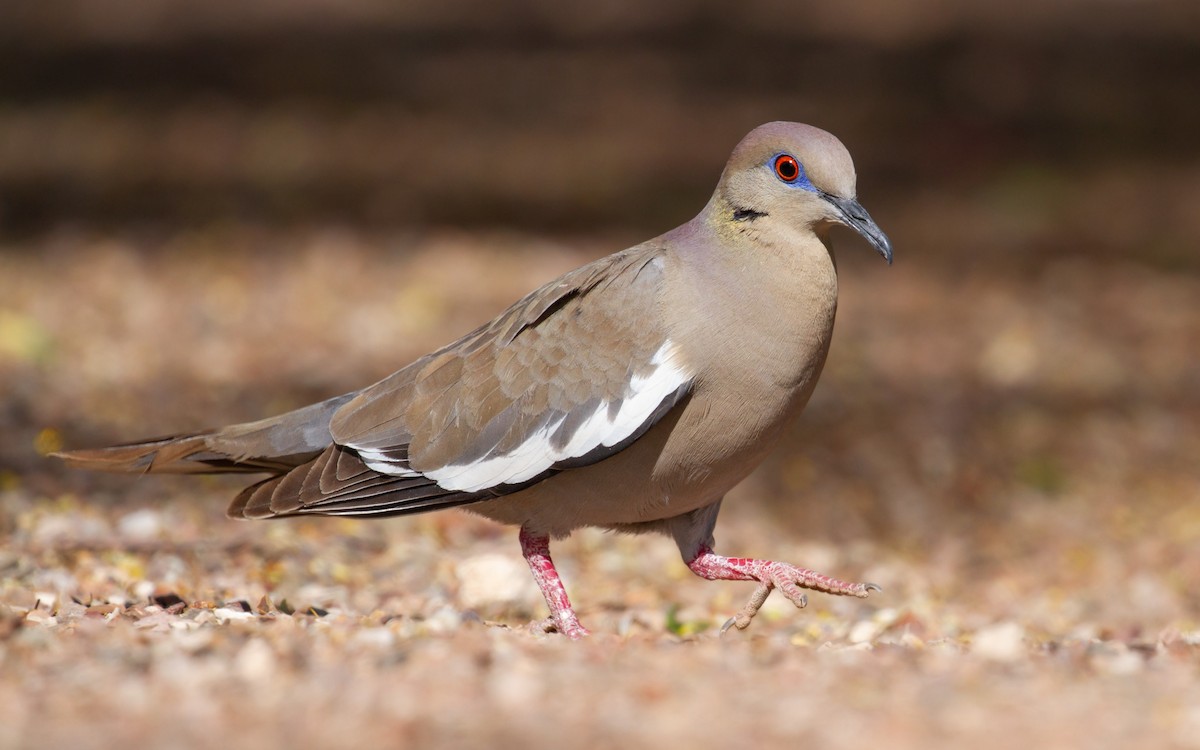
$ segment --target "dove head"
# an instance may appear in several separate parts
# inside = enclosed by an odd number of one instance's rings
[[[850,154],[836,137],[813,126],[788,122],[771,122],[754,129],[735,147],[708,210],[717,214],[709,219],[754,230],[760,236],[767,232],[776,236],[792,231],[806,231],[824,234],[830,225],[841,224],[856,230],[891,264],[892,244],[856,199],[855,172]]]

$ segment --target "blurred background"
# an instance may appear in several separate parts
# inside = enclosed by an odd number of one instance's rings
[[[1056,0],[1016,9],[1010,3],[864,0],[848,8],[822,3],[753,0],[735,8],[721,2],[597,2],[584,8],[531,0],[509,3],[297,0],[253,3],[125,0],[8,2],[0,8],[0,182],[5,235],[26,237],[66,226],[191,228],[246,222],[278,227],[336,222],[360,228],[449,226],[641,235],[673,225],[702,205],[731,146],[752,126],[769,119],[797,119],[825,126],[850,144],[863,176],[863,193],[904,241],[910,261],[1043,265],[1050,255],[1100,255],[1162,266],[1196,262],[1195,169],[1200,103],[1189,88],[1200,68],[1196,6],[1186,1]]]
[[[752,127],[774,118],[805,121],[836,133],[855,156],[860,199],[894,241],[897,263],[890,269],[855,235],[837,236],[842,301],[831,358],[810,408],[762,470],[734,492],[717,532],[725,551],[808,556],[795,561],[881,581],[893,607],[918,607],[924,638],[1017,615],[1026,634],[1136,637],[1200,623],[1200,8],[1194,0],[1050,0],[1034,3],[921,0],[558,3],[545,1],[221,0],[4,0],[0,10],[0,531],[14,541],[7,591],[30,591],[61,545],[122,545],[122,513],[160,508],[168,548],[188,539],[279,539],[280,532],[227,524],[220,510],[240,484],[69,474],[41,455],[64,444],[75,448],[252,419],[365,385],[482,322],[532,288],[582,263],[687,221],[706,201],[732,146]],[[459,513],[433,520],[285,527],[376,541],[461,533],[460,551],[500,534],[497,549],[516,555],[514,540]],[[604,613],[670,601],[709,602],[718,613],[736,605],[694,582],[678,591],[613,594]],[[383,548],[325,542],[305,554],[356,563]],[[585,570],[602,545],[587,538],[565,550]],[[200,568],[195,599],[221,595]],[[668,542],[654,564],[681,574]],[[534,617],[540,605],[525,592],[525,607],[502,618]],[[294,574],[319,581],[332,573],[310,566]],[[632,551],[658,543],[621,540]]]

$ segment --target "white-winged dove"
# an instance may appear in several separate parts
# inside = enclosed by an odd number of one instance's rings
[[[761,462],[782,430],[800,413],[815,385],[830,346],[838,287],[828,232],[838,223],[856,229],[890,263],[891,243],[857,201],[851,156],[835,136],[801,123],[773,122],[754,129],[735,148],[710,201],[695,218],[655,239],[590,263],[529,294],[491,322],[362,390],[262,421],[116,447],[59,453],[70,465],[114,471],[179,473],[264,472],[272,476],[241,491],[228,510],[231,517],[254,519],[312,514],[383,517],[461,506],[502,523],[519,526],[523,553],[551,611],[547,625],[572,638],[585,635],[549,555],[549,541],[586,525],[631,532],[656,531],[673,536],[688,567],[703,578],[759,581],[755,594],[732,622],[744,629],[775,586],[797,606],[805,606],[804,588],[862,597],[879,587],[834,579],[787,563],[719,556],[713,552],[715,522],[723,496]]]

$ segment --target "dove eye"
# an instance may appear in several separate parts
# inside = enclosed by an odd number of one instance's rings
[[[801,167],[795,157],[787,154],[783,154],[776,157],[774,161],[774,170],[777,176],[786,183],[794,183],[801,174]]]

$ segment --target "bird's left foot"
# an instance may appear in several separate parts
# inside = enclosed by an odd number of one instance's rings
[[[846,582],[808,569],[781,562],[746,558],[731,558],[718,555],[703,546],[696,557],[688,562],[688,567],[696,574],[708,580],[754,580],[760,583],[743,608],[721,628],[722,633],[733,627],[745,629],[763,605],[773,589],[777,588],[796,606],[802,608],[807,605],[807,597],[803,589],[810,589],[831,594],[864,598],[872,592],[883,590],[875,583]]]

